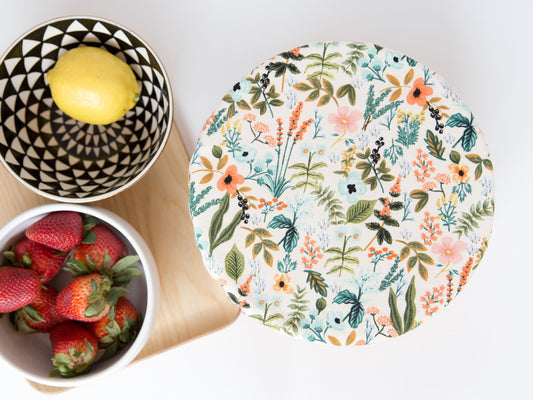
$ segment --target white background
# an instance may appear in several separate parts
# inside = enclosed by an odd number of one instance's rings
[[[206,119],[229,88],[252,68],[269,57],[302,44],[318,41],[341,40],[374,42],[405,53],[441,74],[463,98],[479,121],[491,149],[496,172],[497,206],[494,229],[487,254],[467,288],[446,310],[409,335],[379,345],[348,349],[308,344],[260,327],[254,320],[243,317],[224,330],[196,340],[129,367],[94,387],[80,387],[55,397],[85,399],[97,397],[235,399],[285,398],[318,399],[520,399],[533,398],[533,269],[532,256],[533,146],[533,51],[532,6],[528,0],[486,1],[359,1],[351,0],[263,1],[201,0],[197,1],[127,0],[1,1],[0,48],[2,52],[23,32],[47,19],[65,15],[84,14],[105,17],[131,28],[151,44],[167,68],[175,98],[175,117],[189,153]],[[35,391],[23,378],[4,368],[0,373],[0,398],[50,398]]]

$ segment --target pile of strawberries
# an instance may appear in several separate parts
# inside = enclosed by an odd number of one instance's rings
[[[124,347],[134,339],[140,327],[141,317],[131,302],[125,296],[129,293],[125,288],[133,278],[141,275],[141,271],[133,265],[139,260],[138,255],[127,255],[126,245],[109,229],[92,216],[84,216],[72,211],[52,212],[31,225],[26,231],[24,237],[16,242],[12,249],[3,253],[10,265],[0,267],[0,313],[8,313],[16,329],[25,333],[49,333],[52,346],[52,362],[55,367],[50,374],[71,377],[86,373],[97,360],[108,358]],[[58,291],[51,281],[62,268],[72,272],[72,280]]]

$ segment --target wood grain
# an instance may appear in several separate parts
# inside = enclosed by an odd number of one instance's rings
[[[221,329],[235,320],[239,313],[239,309],[229,301],[221,287],[209,275],[203,266],[201,256],[194,242],[194,232],[188,210],[188,168],[189,160],[175,124],[165,148],[156,162],[145,176],[130,188],[110,198],[92,204],[111,210],[129,222],[141,235],[151,249],[157,264],[161,282],[161,305],[154,329],[147,343],[134,362],[161,352],[200,336]],[[0,213],[0,225],[4,224],[21,212],[38,205],[52,202],[32,192],[13,178],[5,168],[0,168],[0,187],[2,191]],[[33,387],[42,392],[57,392],[65,389],[46,386],[30,382]]]

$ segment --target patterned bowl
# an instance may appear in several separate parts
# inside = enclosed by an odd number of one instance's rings
[[[22,237],[28,226],[52,212],[63,211],[71,211],[94,217],[120,237],[130,254],[139,255],[139,261],[135,264],[142,272],[141,276],[133,278],[127,287],[129,293],[127,297],[142,316],[142,324],[134,341],[108,359],[101,360],[92,365],[91,370],[86,374],[71,378],[65,378],[58,376],[50,377],[49,373],[53,367],[51,360],[52,352],[49,334],[45,333],[24,334],[15,330],[7,313],[0,320],[0,364],[12,369],[26,378],[37,383],[55,387],[71,387],[89,383],[122,369],[134,360],[148,340],[155,323],[160,301],[160,282],[156,264],[149,247],[136,230],[122,218],[107,210],[99,207],[81,204],[51,203],[32,208],[18,215],[0,229],[0,252],[8,249]],[[46,284],[59,290],[72,281],[72,273],[62,270]]]
[[[131,186],[146,173],[162,151],[169,135],[172,123],[173,103],[168,77],[159,59],[148,45],[138,36],[123,26],[101,18],[84,16],[58,18],[44,23],[32,29],[13,43],[0,60],[0,157],[3,164],[21,183],[41,195],[54,200],[80,203],[94,201],[109,197]],[[96,125],[86,124],[69,117],[57,107],[52,98],[45,76],[62,54],[71,49],[80,46],[94,46],[103,48],[126,62],[134,72],[141,87],[141,95],[137,105],[118,121],[107,125]]]
[[[275,330],[312,342],[346,346],[376,343],[408,333],[448,306],[469,282],[486,251],[492,228],[494,208],[494,171],[487,142],[472,112],[443,78],[423,64],[403,54],[373,43],[319,42],[291,49],[265,61],[231,86],[205,124],[190,162],[190,212],[205,267],[246,315]]]

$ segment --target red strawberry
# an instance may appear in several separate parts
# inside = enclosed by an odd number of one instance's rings
[[[26,231],[26,236],[33,241],[40,243],[57,250],[64,251],[70,250],[82,242],[84,233],[83,230],[83,224],[81,216],[77,213],[72,211],[59,211],[57,212],[52,212],[31,225]]]
[[[53,352],[52,363],[56,367],[51,373],[51,375],[60,375],[64,377],[73,377],[88,372],[91,366],[96,360],[98,345],[97,340],[85,328],[74,322],[69,321],[55,327],[50,333],[50,338]]]
[[[64,317],[73,320],[88,322],[96,321],[102,318],[108,313],[111,306],[115,305],[119,297],[127,294],[127,290],[120,287],[113,287],[113,281],[110,275],[97,272],[79,276],[73,280],[58,293],[56,301],[57,309]]]
[[[40,288],[40,283],[39,278],[36,272],[30,269],[15,267],[5,266],[0,268],[0,313],[6,313],[14,311],[29,304],[37,298]]]
[[[39,276],[42,283],[47,282],[53,278],[61,268],[61,267],[67,255],[68,254],[59,252],[44,245],[33,241],[27,238],[24,238],[15,244],[13,251],[17,262],[22,265],[29,265]]]
[[[117,302],[116,308],[110,311],[107,316],[95,322],[86,323],[85,326],[96,338],[101,348],[105,349],[104,358],[110,357],[119,349],[121,349],[134,340],[137,334],[141,324],[141,317],[131,302],[126,297],[120,297]]]
[[[93,243],[83,243],[75,249],[73,256],[74,259],[89,266],[93,271],[97,270],[101,270],[104,268],[106,252],[109,257],[109,263],[108,267],[112,267],[117,261],[127,253],[126,247],[120,239],[104,225],[98,224],[91,229],[95,236],[95,239]]]
[[[32,303],[16,311],[14,317],[17,330],[27,333],[40,332],[47,332],[57,325],[68,320],[59,313],[56,308],[56,298],[58,291],[54,288],[42,285],[38,296]]]

